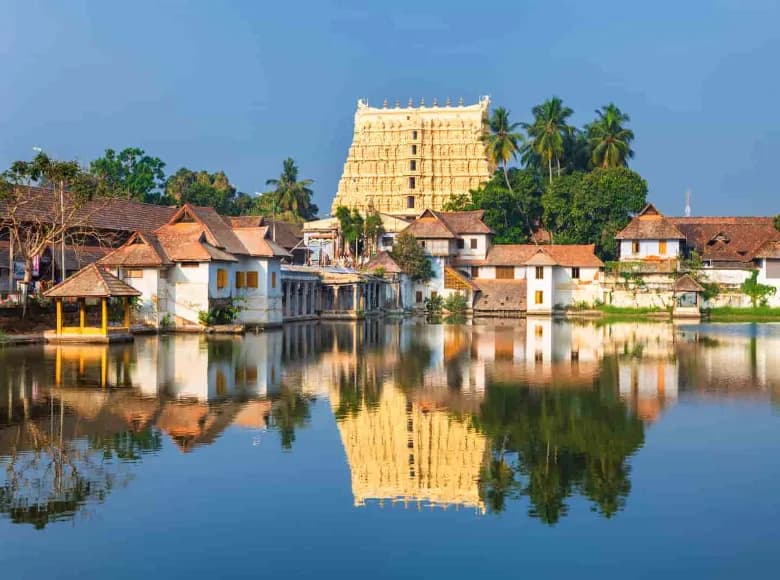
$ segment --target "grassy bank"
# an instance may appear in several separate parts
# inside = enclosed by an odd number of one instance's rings
[[[757,322],[768,321],[773,321],[780,322],[780,308],[764,307],[746,308],[722,307],[709,309],[705,314],[706,318],[712,321],[720,322],[737,321],[753,321]]]

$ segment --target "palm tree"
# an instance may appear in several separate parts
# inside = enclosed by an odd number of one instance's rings
[[[310,179],[298,180],[298,169],[293,158],[286,158],[283,163],[283,171],[278,179],[270,179],[266,181],[267,185],[275,186],[272,193],[274,205],[282,211],[304,219],[309,219],[314,217],[319,209],[311,201],[313,193],[309,186],[314,182]]]
[[[489,158],[494,164],[502,166],[506,183],[509,190],[512,191],[508,176],[507,164],[512,159],[516,157],[519,150],[519,143],[525,139],[522,133],[515,132],[520,123],[511,123],[509,117],[510,112],[503,107],[497,107],[493,112],[488,123],[490,131],[483,139],[487,144]]]
[[[626,166],[628,159],[633,157],[634,153],[630,146],[631,142],[634,138],[634,133],[629,129],[624,128],[622,124],[630,121],[630,117],[613,104],[611,103],[596,111],[598,118],[587,126],[588,143],[591,149],[591,160],[594,166],[606,168]]]
[[[557,166],[557,173],[560,177],[561,165],[561,159],[565,152],[566,139],[572,134],[573,128],[565,122],[573,113],[572,109],[563,105],[562,99],[554,96],[540,105],[535,106],[532,110],[534,117],[533,124],[523,124],[531,139],[527,150],[524,154],[524,158],[533,158],[532,152],[536,155],[547,165],[550,183],[553,178],[553,159]]]

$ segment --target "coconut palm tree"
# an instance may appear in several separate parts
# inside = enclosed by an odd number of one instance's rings
[[[298,180],[298,169],[293,158],[286,158],[283,163],[283,171],[279,178],[266,180],[266,184],[274,187],[272,194],[274,204],[281,212],[285,212],[304,219],[314,218],[318,210],[311,200],[313,193],[309,186],[314,182],[310,179]]]
[[[626,166],[629,159],[633,157],[634,153],[630,145],[635,136],[632,130],[624,128],[622,124],[630,121],[630,117],[613,104],[611,103],[596,111],[597,119],[587,126],[588,143],[591,149],[591,161],[595,167],[601,167],[605,168]]]
[[[508,176],[507,164],[512,159],[516,157],[520,149],[520,144],[524,139],[523,134],[515,131],[520,124],[510,122],[509,116],[510,112],[503,107],[497,107],[493,111],[488,123],[490,132],[484,137],[487,147],[490,160],[496,165],[502,165],[507,188],[512,191]]]
[[[523,124],[530,137],[527,150],[524,154],[524,158],[532,158],[534,154],[547,165],[550,183],[553,178],[553,160],[557,166],[557,173],[560,177],[561,169],[561,159],[564,155],[567,138],[573,133],[573,128],[566,123],[567,119],[573,114],[573,110],[563,105],[563,101],[557,97],[553,97],[540,105],[535,106],[532,110],[535,120],[530,124]]]

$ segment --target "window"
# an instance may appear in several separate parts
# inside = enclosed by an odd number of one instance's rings
[[[465,241],[461,238],[459,238],[458,240],[457,238],[456,244],[458,249],[464,249],[465,245]]]
[[[413,155],[417,155],[417,145],[415,144],[411,146],[411,154]]]
[[[123,269],[124,279],[137,278],[143,278],[143,269]]]
[[[410,160],[409,165],[410,172],[411,171],[416,171],[417,167],[417,163],[416,160]]]
[[[632,252],[637,255],[640,251],[640,244],[639,240],[633,240],[632,243]]]
[[[580,268],[578,267],[572,267],[571,270],[571,275],[572,279],[580,279]]]
[[[246,284],[246,276],[245,272],[235,271],[235,287],[238,289],[245,288]]]
[[[393,245],[393,238],[390,236],[384,236],[382,239],[382,243],[383,247],[389,247]]]
[[[496,279],[514,279],[514,266],[495,266],[496,275]]]
[[[425,240],[421,240],[420,242],[420,246],[423,248],[427,247],[426,246],[426,244]]]
[[[412,140],[417,140],[418,136],[418,131],[416,130],[412,130]]]
[[[275,289],[277,284],[277,274],[276,272],[272,272],[271,277],[271,288]]]
[[[414,177],[409,177],[408,180],[408,185],[409,189],[415,189],[416,185],[416,178]]]
[[[416,297],[415,295],[416,303],[421,303],[423,300],[423,295],[422,291],[416,291]]]
[[[246,273],[246,286],[249,288],[258,288],[258,271],[250,271]]]
[[[471,269],[471,277],[474,278],[478,278],[479,276],[479,267],[477,266],[472,266]]]
[[[543,337],[544,332],[544,328],[540,325],[536,325],[535,328],[535,336],[540,338]]]
[[[536,266],[535,269],[535,279],[540,280],[544,279],[544,267],[542,266]]]
[[[667,251],[667,244],[666,240],[660,240],[659,243],[659,254],[662,255],[666,255]]]
[[[227,285],[227,271],[223,269],[217,269],[217,289],[224,289]]]
[[[407,196],[407,209],[413,209],[415,206],[415,200],[414,196]]]
[[[473,249],[477,249],[477,240],[476,238],[472,238],[470,241],[470,248]]]
[[[535,292],[535,305],[539,305],[543,304],[544,300],[544,295],[543,291],[539,290],[538,290],[536,291]]]

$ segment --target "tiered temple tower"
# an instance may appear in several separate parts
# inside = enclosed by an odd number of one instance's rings
[[[414,108],[411,100],[403,109],[398,101],[391,109],[386,100],[382,108],[369,107],[366,101],[359,99],[355,117],[354,136],[332,208],[333,214],[339,205],[364,211],[371,206],[377,211],[399,215],[416,216],[425,209],[440,210],[451,195],[467,193],[489,179],[494,169],[489,162],[485,144],[482,139],[487,132],[489,97],[482,97],[477,104],[466,106],[461,102],[453,107],[448,99],[442,107],[434,100],[432,106],[425,106],[424,101]]]

